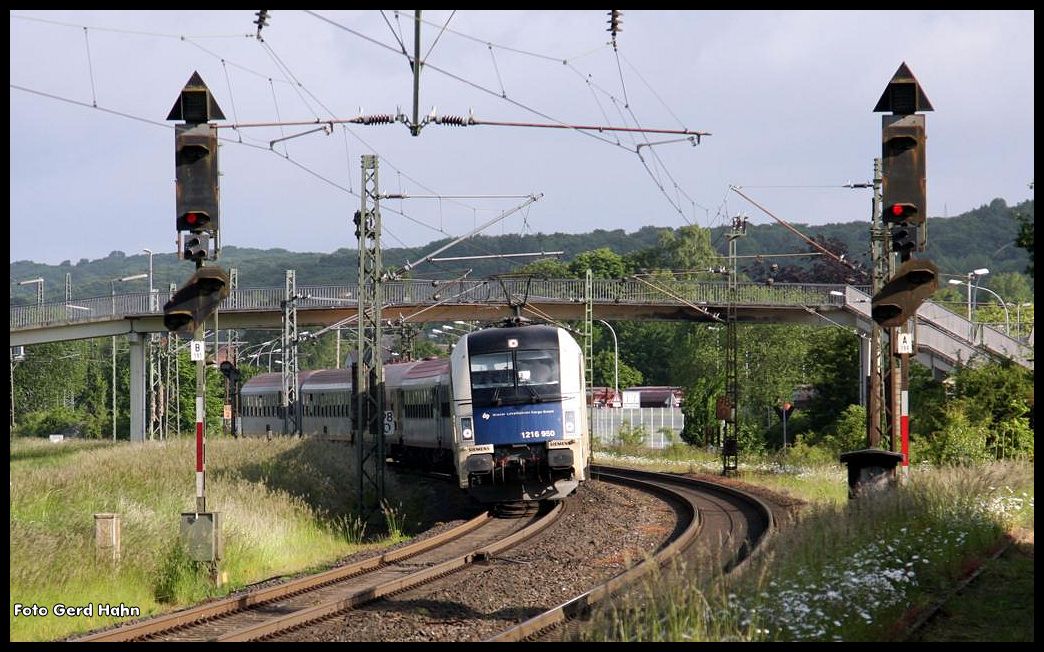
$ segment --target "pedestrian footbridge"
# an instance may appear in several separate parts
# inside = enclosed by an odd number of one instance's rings
[[[435,281],[427,280],[391,281],[380,286],[385,320],[416,323],[462,320],[489,322],[513,315],[518,305],[522,316],[537,320],[584,320],[587,292],[585,280],[515,279]],[[162,307],[172,293],[153,291],[14,307],[10,309],[10,346],[120,335],[164,332]],[[728,283],[633,277],[628,279],[594,280],[589,291],[594,318],[608,320],[676,320],[710,322],[725,319],[730,292]],[[867,335],[872,328],[868,288],[826,284],[776,284],[772,286],[739,283],[734,298],[739,323],[797,323],[846,327]],[[1033,369],[1032,347],[984,324],[976,324],[936,304],[925,302],[917,313],[915,337],[918,360],[939,373],[977,357],[1006,357],[1025,367]],[[236,329],[281,329],[286,295],[285,287],[269,288],[241,288],[232,290],[207,328]],[[328,326],[356,315],[357,286],[352,285],[297,286],[296,312],[298,329]]]

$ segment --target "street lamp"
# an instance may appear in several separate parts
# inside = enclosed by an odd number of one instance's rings
[[[989,270],[986,268],[978,268],[969,273],[968,278],[969,278],[969,282],[974,281],[976,288],[978,288],[978,281],[981,276],[989,274]],[[970,289],[972,300],[971,300],[973,309],[977,301],[977,295]],[[969,315],[969,321],[972,319]]]
[[[1006,328],[1006,334],[1010,334],[1010,315],[1006,304],[1002,298],[995,292],[987,288],[976,285],[975,290],[984,290],[996,297],[1004,310],[1005,314]],[[969,301],[968,305],[969,315],[969,320],[970,322],[971,308],[971,290],[972,286],[970,283],[956,279],[950,279],[947,283],[954,285],[966,284],[969,288]],[[976,270],[977,274],[980,270]]]
[[[64,306],[68,309],[73,310],[77,310],[89,312],[91,311],[91,308],[67,303]]]
[[[614,345],[614,392],[613,401],[615,402],[619,397],[619,366],[618,343],[616,332],[609,323],[603,320],[599,319],[597,321],[605,325],[610,331],[613,337]]]
[[[988,268],[979,268],[967,273],[967,284],[968,288],[967,297],[967,317],[968,321],[972,321],[973,282],[977,284],[977,278],[989,273]],[[949,283],[955,285],[959,285],[962,281],[950,280]]]
[[[146,273],[141,273],[139,274],[113,279],[110,280],[112,307],[112,315],[115,315],[115,282],[125,282],[147,278],[149,275]]]
[[[17,285],[22,286],[32,284],[38,284],[38,288],[37,295],[38,299],[37,304],[42,306],[43,300],[43,287],[44,279],[41,277],[34,279],[26,280],[17,282]]]
[[[149,269],[148,273],[149,285],[149,307],[148,309],[150,313],[156,311],[155,303],[153,281],[153,251],[147,248],[143,248],[143,252],[148,254],[149,258]]]

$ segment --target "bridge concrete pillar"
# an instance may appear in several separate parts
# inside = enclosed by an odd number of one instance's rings
[[[145,339],[142,333],[133,332],[129,333],[130,348],[130,361],[129,365],[130,377],[130,442],[144,442],[145,430],[145,391],[146,385],[144,345]]]
[[[869,392],[869,376],[871,372],[871,347],[870,337],[859,337],[859,405],[868,408],[869,402],[868,396]]]

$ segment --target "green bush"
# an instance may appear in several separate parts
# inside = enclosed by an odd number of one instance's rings
[[[941,428],[933,432],[929,438],[918,449],[924,459],[935,464],[960,464],[986,461],[992,457],[986,445],[986,437],[981,427],[971,423],[968,417],[959,405],[948,405],[943,411]]]
[[[648,435],[648,433],[643,424],[639,424],[636,426],[632,426],[629,420],[624,420],[619,427],[618,434],[621,444],[626,447],[636,448],[643,445]]]
[[[849,405],[829,428],[819,442],[820,445],[836,453],[864,448],[866,443],[866,409],[859,405]]]
[[[1029,426],[1028,418],[1012,418],[997,424],[993,432],[993,449],[996,459],[1033,459],[1034,449],[1034,432]]]
[[[82,431],[82,424],[85,416],[77,410],[64,406],[59,406],[46,410],[30,412],[20,419],[21,423],[18,430],[21,435],[44,437],[52,434],[80,435]]]

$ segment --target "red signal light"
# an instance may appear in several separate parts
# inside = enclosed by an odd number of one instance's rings
[[[186,221],[191,225],[195,225],[199,220],[199,215],[196,213],[190,213],[192,212],[186,214]],[[893,213],[897,207],[897,206],[893,208]]]
[[[903,223],[910,222],[916,224],[923,222],[919,215],[918,207],[915,204],[895,202],[887,205],[883,216],[883,220],[888,223]]]

